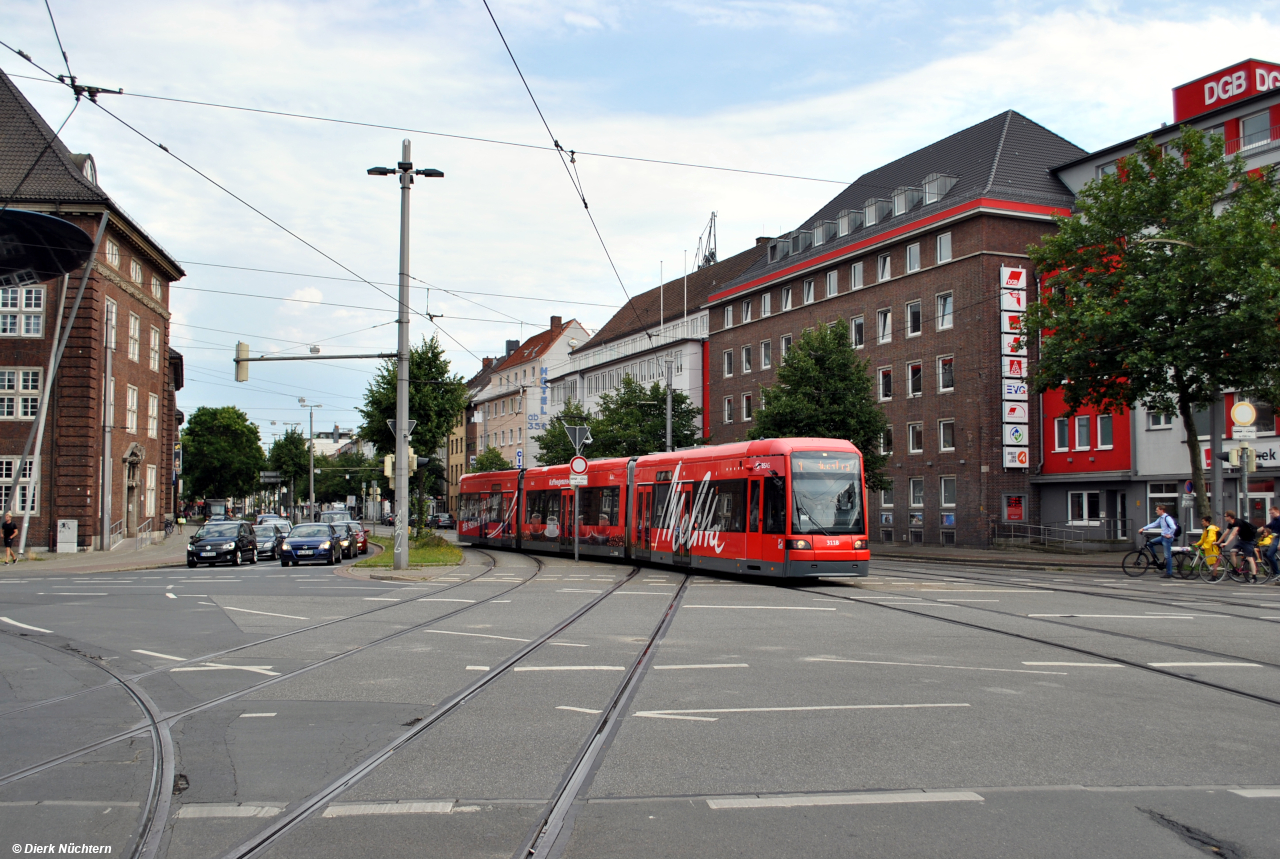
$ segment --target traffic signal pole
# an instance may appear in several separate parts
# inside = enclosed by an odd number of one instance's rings
[[[406,138],[402,143],[402,157],[397,166],[401,192],[401,214],[399,284],[396,423],[395,436],[395,467],[396,483],[393,570],[404,570],[408,569],[408,544],[406,531],[408,526],[408,468],[410,339],[409,323],[410,305],[410,192],[413,179],[410,141]]]

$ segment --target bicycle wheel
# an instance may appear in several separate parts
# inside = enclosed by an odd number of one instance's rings
[[[1133,577],[1139,577],[1145,574],[1151,565],[1151,556],[1144,548],[1130,553],[1122,560],[1122,568],[1126,575]]]
[[[1223,563],[1219,563],[1212,565],[1206,561],[1200,573],[1201,579],[1207,583],[1214,584],[1221,582],[1226,578],[1226,568]]]
[[[1180,553],[1175,556],[1175,567],[1177,575],[1184,579],[1191,580],[1197,578],[1200,573],[1199,565],[1203,562],[1201,558],[1198,554]]]
[[[1232,581],[1239,583],[1247,583],[1249,575],[1247,562],[1233,558],[1227,562],[1227,572]]]

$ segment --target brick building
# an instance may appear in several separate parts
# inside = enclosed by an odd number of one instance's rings
[[[1026,352],[1010,359],[1001,313],[1006,269],[1028,271],[1027,247],[1053,229],[1051,216],[1069,213],[1074,196],[1049,170],[1085,152],[1016,112],[1007,111],[863,175],[792,232],[771,241],[766,257],[710,298],[711,442],[718,443],[745,438],[763,387],[775,383],[777,365],[804,330],[844,319],[860,355],[866,360],[891,430],[883,443],[892,488],[871,498],[871,537],[886,542],[986,545],[994,517],[1033,522],[1037,516],[1029,481],[1029,452],[1039,444],[1035,405],[1025,395]],[[1008,424],[1005,379],[1022,391],[1015,424]]]
[[[179,264],[99,187],[93,156],[72,154],[6,75],[0,72],[0,196],[14,207],[58,216],[94,235],[105,214],[107,226],[51,390],[43,444],[37,461],[20,479],[17,495],[9,501],[17,512],[31,511],[28,547],[55,547],[58,520],[76,520],[80,548],[102,546],[104,469],[110,468],[111,497],[106,512],[118,538],[159,526],[174,505],[173,454],[178,418],[174,397],[183,380],[182,356],[169,348],[169,284],[185,275]],[[67,324],[82,271],[43,284],[20,272],[0,282],[0,475],[6,476],[4,494],[35,418],[50,359],[53,337]],[[113,351],[113,380],[106,380],[107,349]],[[112,424],[111,449],[104,449],[106,423]]]

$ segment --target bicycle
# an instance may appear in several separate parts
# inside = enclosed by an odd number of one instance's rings
[[[1175,559],[1178,574],[1187,579],[1199,578],[1204,581],[1212,584],[1220,582],[1227,578],[1227,569],[1222,564],[1222,554],[1217,555],[1213,563],[1209,562],[1202,549],[1196,549],[1194,553],[1179,553]]]
[[[1122,568],[1125,574],[1131,577],[1139,577],[1143,575],[1152,567],[1163,571],[1165,566],[1164,560],[1156,555],[1153,546],[1155,541],[1150,541],[1141,548],[1129,553],[1122,561]]]
[[[166,517],[164,520],[164,532],[166,537],[170,536],[173,532],[175,528],[174,519]]]
[[[1272,574],[1266,562],[1255,558],[1256,576],[1251,583],[1250,578],[1251,574],[1246,559],[1242,553],[1238,552],[1234,547],[1223,552],[1221,561],[1226,563],[1226,574],[1235,582],[1241,584],[1252,583],[1262,585],[1271,580]]]

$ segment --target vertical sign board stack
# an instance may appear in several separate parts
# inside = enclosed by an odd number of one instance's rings
[[[1027,272],[1020,268],[1002,267],[1000,303],[1001,315],[1002,462],[1006,469],[1027,469],[1029,465],[1029,400],[1026,334],[1023,329],[1027,290]]]

